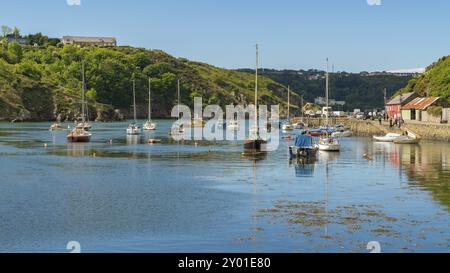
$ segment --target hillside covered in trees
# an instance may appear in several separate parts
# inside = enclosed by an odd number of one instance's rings
[[[416,92],[420,96],[435,96],[440,97],[449,101],[450,103],[450,56],[442,58],[428,67],[424,73],[418,77],[413,79],[408,83],[406,87],[401,89],[398,93]]]
[[[132,77],[136,77],[137,91],[137,100],[139,107],[139,117],[147,116],[148,78],[152,79],[153,103],[154,115],[158,117],[170,117],[171,110],[177,102],[176,92],[177,80],[181,79],[182,103],[192,107],[194,97],[202,96],[204,104],[218,104],[223,107],[230,104],[247,104],[254,101],[254,74],[224,69],[205,64],[172,57],[162,51],[128,47],[112,47],[108,48],[92,47],[62,46],[54,43],[54,39],[43,38],[39,35],[34,37],[38,42],[33,45],[20,45],[15,41],[9,41],[4,37],[0,46],[0,120],[51,120],[59,116],[64,120],[72,120],[80,115],[82,87],[81,64],[85,64],[87,95],[89,102],[89,110],[92,119],[105,120],[112,120],[129,117],[132,100]],[[287,90],[284,86],[266,77],[260,77],[259,86],[261,103],[269,105],[277,104],[286,105]],[[294,92],[291,97],[293,105],[299,105],[299,98]]]
[[[388,99],[400,89],[405,87],[413,77],[408,75],[403,76],[387,73],[376,73],[372,74],[367,72],[357,73],[337,72],[339,73],[330,73],[330,98],[339,101],[346,101],[345,106],[338,110],[352,111],[355,109],[370,110],[375,108],[380,109],[384,109],[384,89],[386,88]],[[290,86],[295,91],[299,94],[304,96],[306,101],[314,102],[314,99],[318,97],[325,97],[325,71],[315,70],[280,70],[264,69],[261,74],[270,78],[286,86]],[[252,70],[240,70],[250,72]]]

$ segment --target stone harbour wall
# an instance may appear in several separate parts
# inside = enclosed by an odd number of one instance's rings
[[[355,135],[364,136],[383,135],[390,132],[397,133],[401,133],[404,131],[410,131],[425,140],[440,141],[450,141],[450,124],[427,123],[407,121],[405,125],[400,130],[394,127],[391,130],[385,122],[381,127],[377,121],[373,121],[367,120],[367,121],[345,118],[329,118],[329,124],[331,125],[342,124],[351,128]],[[312,127],[325,126],[326,124],[326,120],[322,118],[304,118],[302,121]],[[297,122],[301,120],[297,118],[292,121]]]
[[[404,127],[404,129],[410,130],[412,132],[417,134],[423,139],[428,140],[445,141],[449,142],[450,140],[450,125],[446,124],[433,124],[413,123],[407,123]]]

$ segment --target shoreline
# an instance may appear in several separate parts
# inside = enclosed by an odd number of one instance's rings
[[[419,136],[423,140],[450,142],[450,124],[428,124],[419,122],[409,121],[403,125],[400,130],[396,127],[390,128],[384,120],[381,126],[378,121],[352,119],[346,118],[330,118],[330,124],[333,125],[342,124],[350,128],[353,132],[355,136],[366,136],[371,137],[375,135],[384,135],[388,133],[401,133],[407,131],[411,132]],[[306,124],[316,127],[321,126],[325,126],[325,119],[321,118],[293,118],[292,121],[297,122],[302,121]],[[32,123],[54,123],[54,121],[22,121],[12,122],[4,120],[0,120],[0,124]],[[127,122],[127,118],[121,121],[105,121],[97,122],[93,121],[93,123],[106,123]],[[155,120],[171,120],[171,118],[155,118]],[[72,123],[72,121],[67,122],[61,122],[64,123]],[[142,119],[143,122],[146,119]]]

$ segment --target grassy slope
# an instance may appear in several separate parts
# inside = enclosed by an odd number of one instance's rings
[[[411,80],[406,87],[400,90],[399,93],[416,92],[421,96],[437,96],[450,101],[450,57],[443,57],[438,61],[427,68],[426,72],[420,76],[416,78]]]
[[[79,114],[81,90],[81,60],[85,61],[87,84],[90,101],[90,113],[110,112],[114,109],[120,109],[127,115],[131,101],[131,79],[134,74],[136,78],[138,102],[141,116],[145,116],[148,77],[152,78],[155,116],[168,117],[173,106],[176,102],[176,78],[182,78],[182,103],[192,106],[194,96],[203,96],[204,103],[222,105],[253,102],[254,96],[254,74],[232,71],[196,62],[175,58],[161,51],[127,47],[105,48],[86,47],[82,48],[70,46],[61,47],[37,47],[23,46],[19,58],[5,48],[0,53],[0,119],[13,119],[19,117],[32,120],[50,120],[61,114],[63,118],[72,119]],[[260,103],[271,105],[285,102],[286,93],[285,87],[265,77],[259,77]],[[292,104],[298,102],[298,96],[293,94]]]

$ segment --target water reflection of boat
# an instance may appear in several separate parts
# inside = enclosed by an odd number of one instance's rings
[[[83,157],[87,155],[88,155],[88,149],[87,144],[83,143],[69,143],[67,147],[67,154],[68,156],[77,157]]]
[[[240,155],[242,155],[242,157],[248,160],[253,161],[261,161],[267,159],[267,153],[263,152],[259,153],[252,152],[248,153],[244,152]]]
[[[411,182],[414,186],[421,185],[420,189],[432,192],[432,198],[443,204],[450,210],[450,196],[449,192],[450,174],[450,145],[442,145],[442,143],[436,143],[428,142],[420,145],[391,145],[391,150],[388,157],[389,162],[395,167],[404,172],[405,172]]]
[[[319,153],[319,157],[320,159],[325,161],[326,162],[332,162],[337,161],[340,156],[340,153],[331,153],[323,151],[320,151]]]
[[[317,160],[316,158],[297,158],[289,160],[290,165],[294,165],[295,169],[296,177],[311,177],[314,175],[316,166]]]
[[[140,136],[138,135],[127,135],[126,140],[127,144],[130,145],[135,145],[140,143]]]

